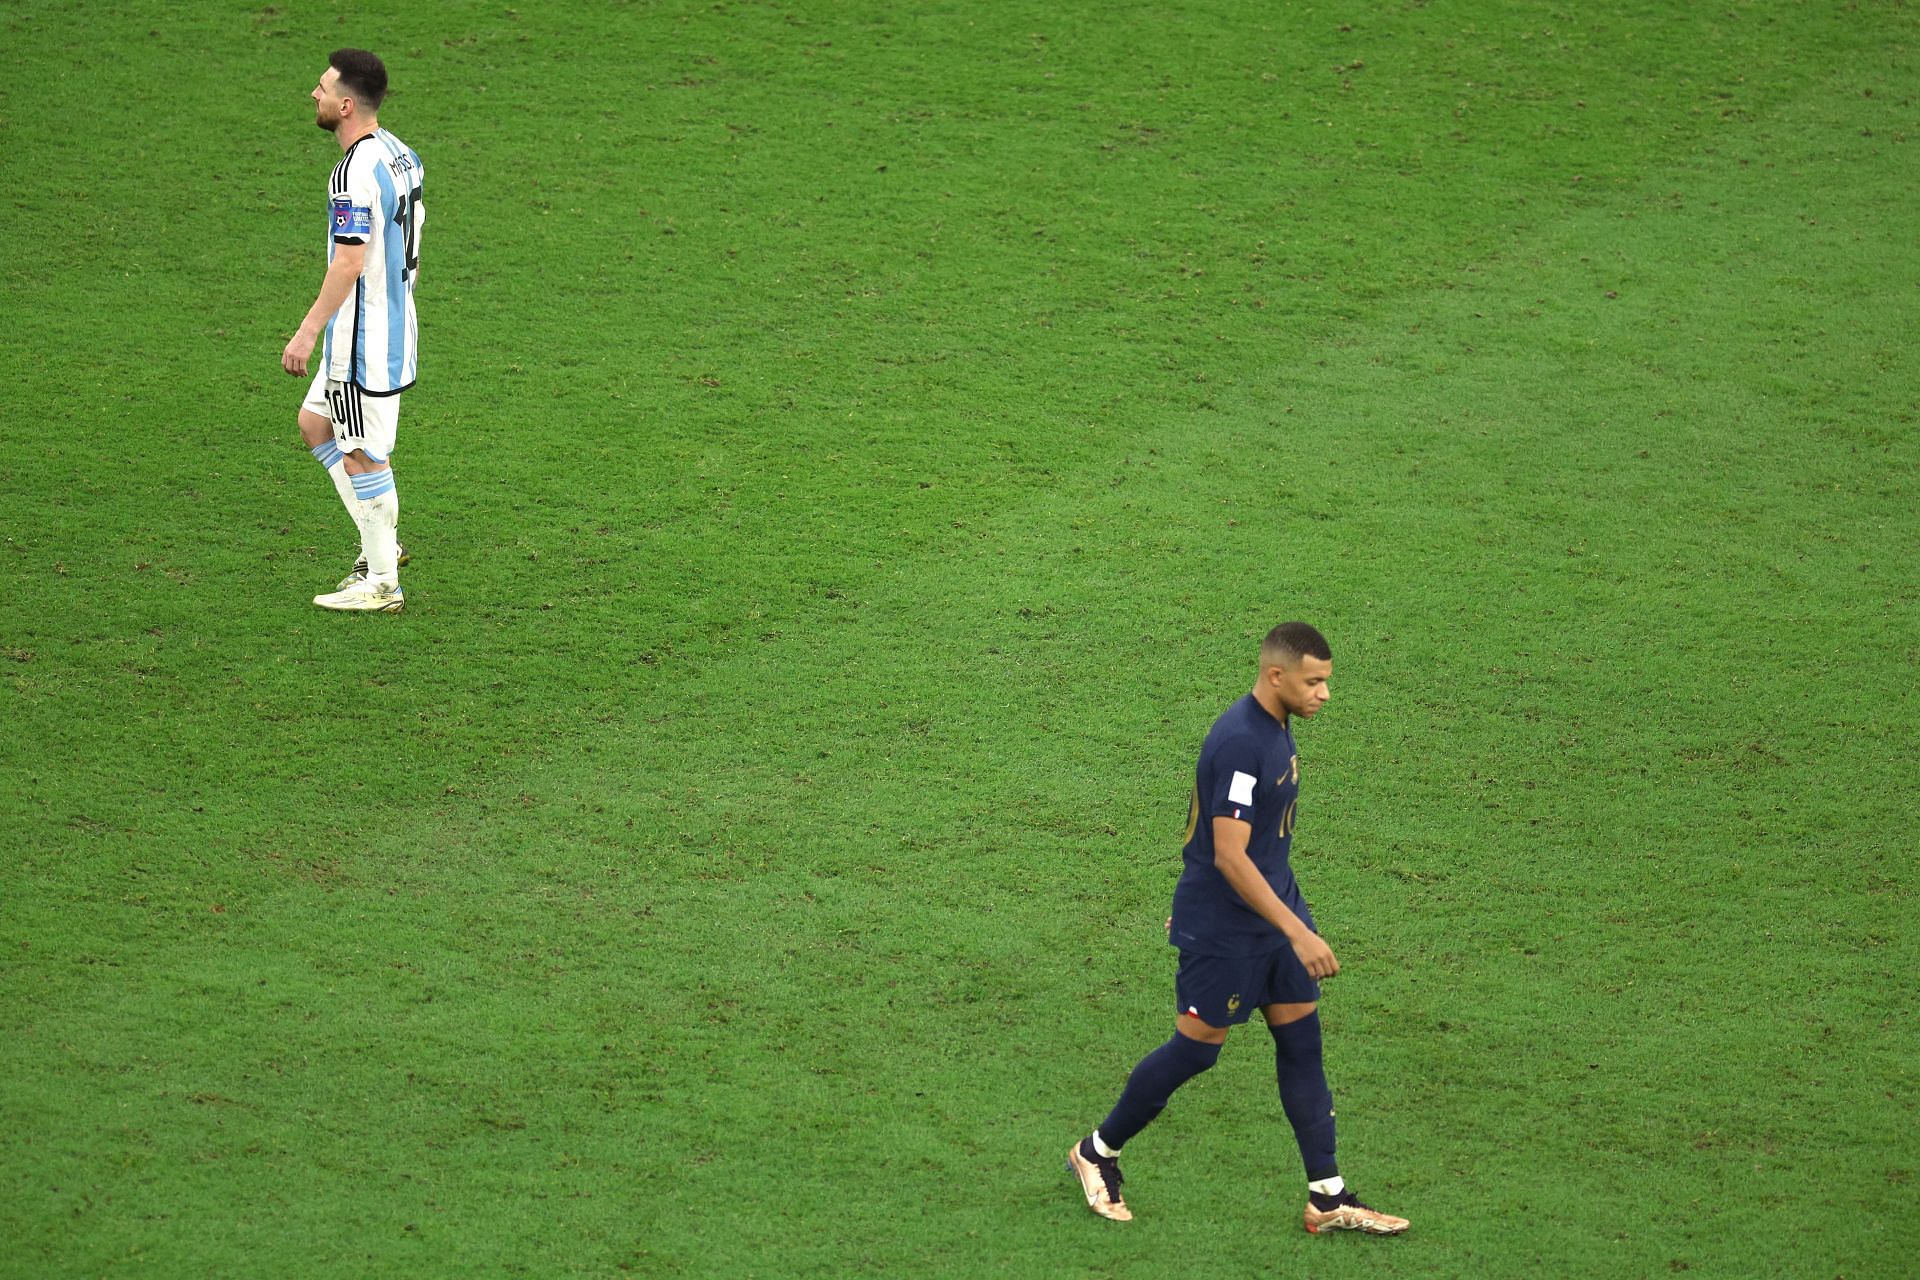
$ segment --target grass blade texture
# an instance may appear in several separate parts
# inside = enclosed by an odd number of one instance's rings
[[[0,282],[0,1277],[710,1276],[1911,1276],[1920,1239],[1915,831],[1920,645],[1916,19],[1904,3],[618,3],[586,6],[20,3],[0,9]],[[1305,729],[1296,867],[1343,968],[1322,1006],[1346,1172],[1363,1197],[1415,1223],[1403,1239],[1312,1238],[1265,1035],[1246,1030],[1128,1151],[1130,1226],[1092,1217],[1059,1164],[1171,1022],[1174,956],[1162,933],[1200,737],[1251,680],[1259,636],[1295,616],[1331,637],[1333,702]],[[304,388],[277,361],[321,281],[323,184],[339,153],[304,97],[340,45],[381,52],[395,86],[380,118],[425,157],[421,372],[396,449],[407,612],[355,618],[311,607],[353,561],[354,529],[294,430]]]

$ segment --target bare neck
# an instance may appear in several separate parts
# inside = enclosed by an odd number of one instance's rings
[[[379,127],[377,117],[369,117],[363,121],[359,120],[343,121],[335,131],[336,137],[344,151],[350,149],[354,144],[377,131]]]
[[[1289,720],[1287,710],[1277,695],[1267,685],[1263,678],[1251,691],[1252,695],[1263,709],[1285,726]]]

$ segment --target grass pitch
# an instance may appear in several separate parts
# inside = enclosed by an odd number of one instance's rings
[[[109,13],[30,1],[0,13],[7,341],[0,345],[0,706],[0,1276],[716,1275],[1902,1276],[1918,1247],[1915,1001],[1916,485],[1915,15],[1903,5],[1101,5],[117,6]],[[1416,1223],[1400,1240],[1309,1239],[1264,1037],[1246,1031],[1128,1152],[1130,1228],[1088,1216],[1058,1164],[1167,1026],[1173,961],[1161,935],[1194,749],[1213,715],[1248,685],[1258,635],[1300,615],[1333,639],[1334,702],[1304,733],[1300,874],[1345,968],[1323,1007],[1346,1168],[1363,1195]],[[292,429],[300,392],[276,358],[319,284],[319,189],[334,155],[303,96],[334,46],[380,50],[396,85],[381,118],[426,158],[422,371],[396,451],[409,610],[398,618],[329,617],[308,606],[352,561],[347,519]]]

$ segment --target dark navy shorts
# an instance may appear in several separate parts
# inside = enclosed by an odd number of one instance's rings
[[[1211,1027],[1228,1027],[1248,1021],[1255,1009],[1275,1003],[1316,1003],[1320,997],[1318,984],[1311,978],[1291,946],[1283,946],[1273,951],[1250,956],[1211,956],[1180,950],[1176,989],[1179,1012],[1193,1015]]]

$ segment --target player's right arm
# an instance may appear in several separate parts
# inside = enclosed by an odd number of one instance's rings
[[[323,329],[351,295],[363,268],[366,249],[365,243],[337,243],[317,298],[293,337],[283,350],[283,368],[290,374],[303,377],[309,373],[309,359]]]
[[[1339,964],[1329,946],[1302,921],[1277,895],[1246,852],[1253,830],[1248,822],[1217,815],[1211,819],[1215,865],[1231,887],[1249,907],[1283,933],[1308,972],[1315,979],[1330,978],[1339,972]]]

